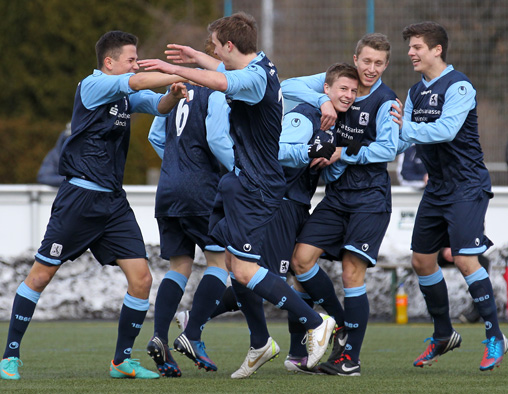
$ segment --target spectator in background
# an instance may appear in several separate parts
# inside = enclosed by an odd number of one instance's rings
[[[48,152],[43,161],[37,175],[37,181],[38,183],[56,187],[59,187],[62,182],[65,178],[64,176],[59,174],[58,169],[61,151],[64,144],[67,139],[71,134],[71,124],[69,121],[59,136],[55,146]]]
[[[397,178],[401,186],[410,186],[419,189],[423,189],[427,183],[428,175],[424,165],[419,156],[415,145],[412,145],[403,153],[398,156],[397,167]]]

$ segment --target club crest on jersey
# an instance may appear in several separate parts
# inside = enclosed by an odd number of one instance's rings
[[[118,113],[118,106],[116,105],[113,107],[111,107],[109,113],[114,116],[116,116]]]
[[[51,247],[50,254],[51,256],[55,257],[59,257],[61,254],[63,247],[61,244],[53,243]]]
[[[290,263],[289,262],[288,260],[281,260],[280,265],[280,273],[287,273],[289,268]]]
[[[438,94],[431,94],[429,101],[429,105],[432,106],[437,106],[438,104]]]
[[[365,112],[361,112],[360,114],[359,123],[360,125],[364,125],[364,126],[368,125],[369,121],[369,113]]]

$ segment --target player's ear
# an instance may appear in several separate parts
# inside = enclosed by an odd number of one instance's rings
[[[104,67],[111,71],[113,66],[113,59],[111,57],[107,56],[104,60]]]
[[[327,94],[329,93],[330,86],[326,83],[324,83],[324,93]]]

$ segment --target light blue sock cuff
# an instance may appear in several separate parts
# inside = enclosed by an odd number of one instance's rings
[[[364,284],[363,286],[352,288],[344,288],[345,297],[357,297],[366,294],[366,285]]]
[[[431,286],[436,284],[440,282],[444,278],[443,275],[441,268],[439,267],[438,271],[430,275],[426,276],[418,276],[419,284],[422,286]]]
[[[297,275],[296,276],[296,277],[299,282],[303,282],[307,281],[311,279],[316,275],[320,268],[318,264],[316,262],[315,264],[310,270],[303,274]]]
[[[310,295],[308,293],[304,292],[297,291],[294,287],[295,286],[291,286],[291,289],[302,299],[307,299],[305,300],[311,299]]]
[[[246,287],[252,290],[253,290],[255,286],[265,278],[268,273],[267,269],[261,266],[248,283]]]
[[[207,267],[203,275],[210,275],[214,276],[220,280],[224,285],[226,285],[228,274],[228,272],[218,267],[212,266],[208,267]]]
[[[183,293],[185,290],[186,285],[188,281],[188,280],[186,276],[178,272],[174,271],[168,271],[164,277],[164,279],[168,279],[173,281],[177,283],[180,287]]]
[[[149,300],[147,299],[143,300],[132,296],[127,293],[126,294],[124,298],[124,305],[132,309],[140,311],[147,311],[149,308]]]
[[[16,293],[21,296],[31,301],[36,304],[37,304],[38,301],[40,297],[41,293],[33,290],[27,286],[23,281],[18,287]]]
[[[465,277],[466,282],[468,286],[471,286],[474,282],[489,278],[489,276],[487,272],[484,267],[482,267],[472,274]]]

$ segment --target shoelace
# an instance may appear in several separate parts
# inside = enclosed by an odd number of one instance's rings
[[[200,341],[197,344],[198,349],[204,351],[206,347],[205,348],[204,342]]]
[[[15,367],[14,363],[15,364],[18,366],[23,366],[23,362],[19,359],[11,359],[10,361],[9,359],[6,368],[6,369],[10,369]]]
[[[309,333],[308,331],[304,338],[305,342],[305,343],[302,342],[302,344],[308,344],[308,350],[310,354],[313,350],[313,341],[312,339],[313,331],[312,329]]]
[[[431,351],[433,351],[435,347],[435,342],[433,337],[429,337],[425,339],[424,342],[425,343],[430,340],[431,343],[428,345],[426,349],[422,355],[422,357],[425,357],[429,355]]]
[[[338,364],[345,360],[351,361],[351,359],[349,355],[344,355],[344,354],[340,356],[339,359],[335,360],[334,359],[334,364]]]
[[[488,352],[487,357],[488,358],[495,358],[496,356],[496,338],[494,337],[489,338],[491,339],[487,339],[481,342],[485,344],[486,344],[486,348]]]
[[[140,364],[140,360],[138,359],[128,359],[128,361],[127,361],[129,365],[134,367],[135,366],[139,366]]]

